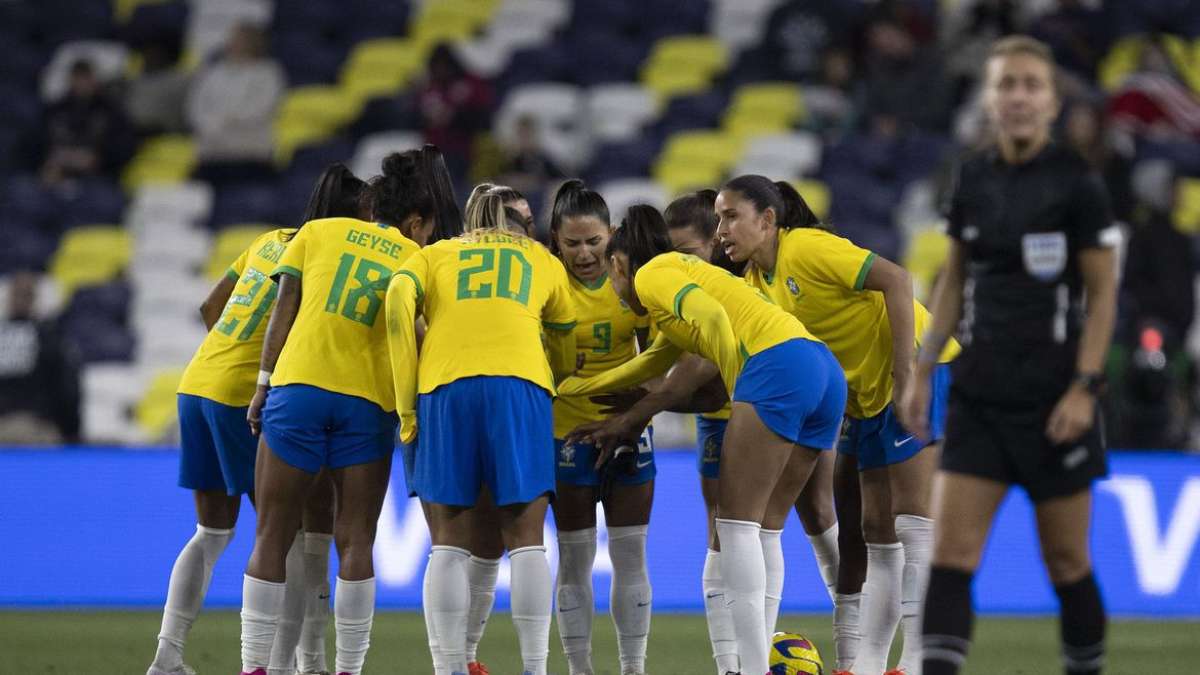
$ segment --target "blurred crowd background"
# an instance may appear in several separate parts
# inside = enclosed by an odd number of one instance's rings
[[[232,259],[262,230],[296,223],[321,168],[341,160],[363,179],[377,174],[383,155],[429,142],[442,147],[463,200],[474,182],[492,179],[526,192],[544,236],[548,196],[563,177],[580,176],[605,195],[617,221],[630,203],[664,205],[682,190],[717,186],[728,175],[751,172],[794,181],[801,193],[843,235],[909,267],[923,297],[936,274],[946,247],[938,205],[954,156],[989,137],[978,103],[979,71],[991,40],[1018,31],[1049,43],[1061,67],[1058,141],[1076,149],[1104,176],[1124,235],[1119,327],[1109,363],[1108,426],[1113,447],[1200,450],[1197,370],[1200,336],[1194,329],[1200,212],[1200,2],[1183,0],[524,0],[0,0],[0,427],[0,445],[159,444],[174,440],[175,385],[205,332],[196,307]],[[691,426],[667,419],[657,435],[661,444],[685,443]]]

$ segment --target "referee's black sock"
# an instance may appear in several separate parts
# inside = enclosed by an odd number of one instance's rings
[[[971,590],[973,574],[945,567],[934,566],[931,570],[924,609],[923,632],[923,661],[922,672],[926,675],[956,675],[965,662],[970,644],[973,622]]]
[[[1100,593],[1093,574],[1089,574],[1079,581],[1054,587],[1060,602],[1060,626],[1065,672],[1069,675],[1099,675],[1103,664],[1106,615]]]

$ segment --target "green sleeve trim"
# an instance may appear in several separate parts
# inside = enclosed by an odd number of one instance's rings
[[[240,280],[240,274],[236,270],[231,267],[225,271],[225,276],[236,283],[236,282]]]
[[[302,278],[302,273],[300,270],[290,266],[284,265],[278,265],[271,275],[273,277],[283,274],[286,274],[298,278]]]
[[[417,276],[412,272],[408,270],[401,270],[396,273],[398,275],[402,275],[410,279],[416,288],[418,295],[418,299],[422,298],[424,294],[423,288]]]
[[[685,296],[691,291],[700,288],[696,283],[689,283],[679,290],[676,295],[673,302],[674,308],[674,313],[677,317],[682,318],[681,309],[682,302]]]
[[[859,271],[854,284],[854,289],[859,291],[863,290],[866,279],[873,264],[877,257],[876,253],[870,252],[864,261]]]
[[[563,332],[572,331],[576,327],[577,323],[576,321],[566,323],[562,323],[543,321],[543,326],[549,329]]]
[[[743,343],[739,342],[739,351],[743,359],[744,360],[748,360],[751,356],[746,348]]]

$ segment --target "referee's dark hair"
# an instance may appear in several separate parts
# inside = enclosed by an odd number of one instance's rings
[[[557,234],[564,218],[591,216],[598,219],[606,225],[612,225],[609,207],[601,194],[591,189],[580,179],[572,179],[563,183],[556,192],[551,213],[549,247],[554,254],[558,256]]]
[[[285,242],[294,238],[304,224],[312,220],[335,217],[359,217],[362,211],[360,204],[366,183],[357,177],[342,163],[335,163],[328,166],[321,174],[306,205],[299,226],[280,237]]]
[[[606,249],[606,257],[610,258],[618,252],[628,255],[630,266],[629,272],[631,277],[642,266],[658,255],[673,250],[663,215],[653,206],[646,204],[636,204],[629,207],[626,217],[622,221],[621,226],[614,230]]]
[[[782,229],[811,228],[831,230],[829,226],[821,222],[803,198],[790,183],[783,181],[774,182],[762,175],[746,174],[734,178],[725,183],[722,189],[739,192],[745,198],[752,202],[760,213],[772,208],[775,215],[776,226]]]

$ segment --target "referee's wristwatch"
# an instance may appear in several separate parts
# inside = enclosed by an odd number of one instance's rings
[[[1072,383],[1077,385],[1095,398],[1098,398],[1105,390],[1107,383],[1107,377],[1102,373],[1077,373]]]

